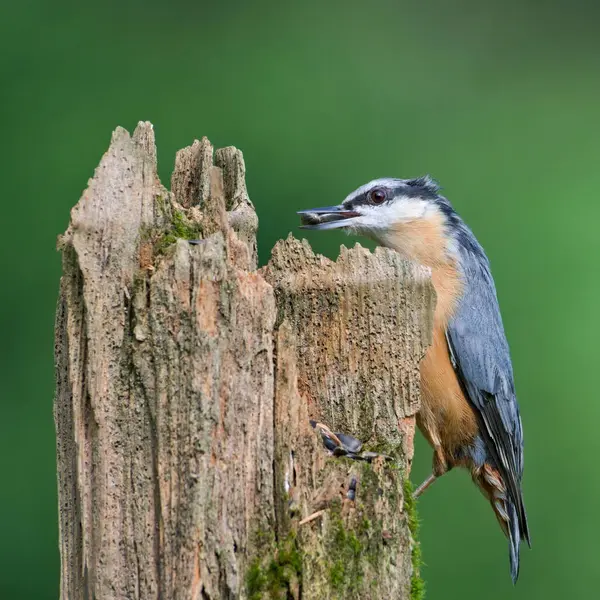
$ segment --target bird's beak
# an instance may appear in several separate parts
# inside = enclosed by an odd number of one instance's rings
[[[355,211],[349,210],[342,205],[334,206],[298,211],[302,222],[301,229],[323,230],[341,228],[351,225],[360,214]]]

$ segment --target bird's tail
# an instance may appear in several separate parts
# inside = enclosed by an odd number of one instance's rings
[[[522,523],[515,505],[508,496],[505,485],[498,471],[486,463],[478,472],[473,474],[474,481],[490,502],[499,523],[509,542],[509,553],[511,576],[514,584],[517,580],[519,575],[519,563],[520,559],[519,550],[522,535],[528,540],[527,522]]]
[[[516,584],[519,574],[519,561],[520,563],[519,551],[521,539],[521,534],[518,515],[516,508],[512,502],[507,501],[505,505],[508,518],[508,532],[507,536],[509,541],[509,551],[511,575],[513,584]]]

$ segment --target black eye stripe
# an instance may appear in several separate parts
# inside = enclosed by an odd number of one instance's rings
[[[368,204],[368,197],[367,193],[363,193],[346,202],[344,202],[344,206],[350,209]]]

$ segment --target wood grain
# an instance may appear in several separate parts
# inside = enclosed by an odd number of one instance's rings
[[[412,269],[391,251],[343,250],[337,263],[313,254],[308,244],[291,238],[276,245],[270,264],[257,272],[256,232],[258,221],[246,189],[244,158],[235,147],[215,151],[206,138],[177,153],[171,193],[158,181],[153,128],[141,122],[132,136],[118,128],[82,198],[72,210],[69,228],[59,240],[64,262],[56,318],[56,415],[62,600],[81,599],[354,598],[409,598],[411,541],[405,516],[402,483],[410,468],[414,416],[419,406],[418,365],[430,340],[434,298],[428,272]],[[394,464],[380,459],[371,464],[329,457],[308,418],[314,417],[394,456]],[[345,496],[353,478],[358,482],[355,502]],[[190,231],[202,240],[194,246],[182,238]]]

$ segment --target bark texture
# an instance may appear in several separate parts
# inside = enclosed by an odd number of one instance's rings
[[[56,319],[56,378],[55,416],[57,435],[62,599],[85,599],[358,598],[410,598],[416,575],[403,484],[410,468],[415,413],[419,406],[419,362],[430,339],[433,296],[428,273],[407,265],[391,250],[343,249],[337,263],[313,254],[308,244],[291,238],[276,245],[269,265],[257,271],[256,214],[246,191],[244,159],[236,148],[214,150],[206,138],[177,153],[170,193],[158,181],[153,126],[141,122],[132,136],[119,128],[72,216],[66,233],[58,239],[64,263]],[[366,448],[392,457],[367,462],[329,456],[309,417],[361,439]]]

